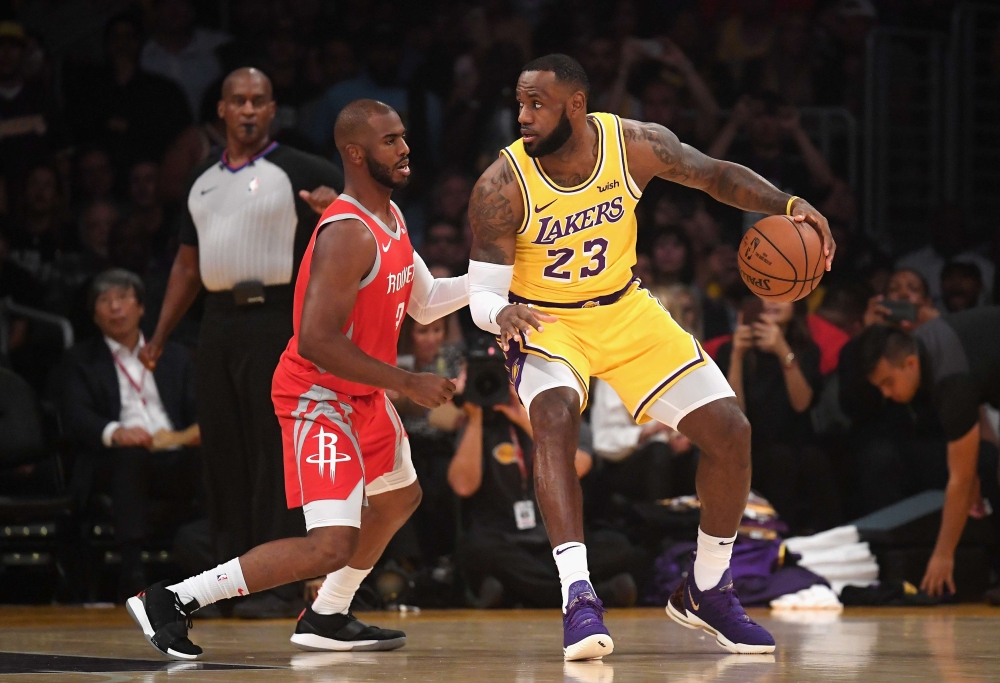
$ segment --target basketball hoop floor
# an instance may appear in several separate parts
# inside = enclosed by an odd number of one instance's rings
[[[674,625],[660,609],[613,610],[606,618],[617,648],[604,662],[563,663],[561,652],[561,622],[557,611],[425,611],[420,614],[369,613],[358,616],[364,620],[408,632],[408,645],[389,653],[314,653],[297,651],[288,640],[294,625],[292,621],[196,621],[191,638],[206,650],[202,660],[194,663],[174,662],[158,657],[122,609],[90,609],[71,607],[0,607],[0,681],[35,682],[230,682],[400,682],[629,683],[644,681],[1000,681],[1000,608],[975,605],[918,609],[889,608],[848,610],[841,614],[804,613],[781,617],[766,610],[751,610],[752,616],[771,630],[779,644],[774,656],[730,655],[705,634]]]

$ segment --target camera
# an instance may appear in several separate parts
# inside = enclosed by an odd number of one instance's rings
[[[474,404],[485,407],[508,403],[509,399],[509,381],[503,353],[495,341],[488,337],[476,338],[470,345],[467,357],[467,376],[463,399]]]

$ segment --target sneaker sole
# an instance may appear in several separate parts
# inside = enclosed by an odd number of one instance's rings
[[[167,650],[162,650],[153,643],[152,638],[154,634],[143,604],[142,600],[135,595],[126,601],[126,610],[143,632],[144,637],[149,644],[159,653],[176,660],[181,661],[189,661],[198,659],[198,655],[189,655],[167,648]]]
[[[583,639],[563,649],[565,661],[573,661],[599,659],[612,653],[614,649],[614,645],[613,641],[609,635],[601,634],[594,634]]]
[[[774,653],[775,645],[754,645],[734,643],[696,616],[689,613],[683,615],[669,601],[666,607],[666,613],[672,620],[686,628],[702,630],[716,637],[717,644],[724,649],[734,654],[767,654]]]
[[[388,651],[402,648],[406,643],[406,637],[383,640],[341,641],[311,633],[295,634],[291,636],[290,641],[298,648],[307,651],[335,651],[339,652],[354,651],[364,652],[369,651]]]

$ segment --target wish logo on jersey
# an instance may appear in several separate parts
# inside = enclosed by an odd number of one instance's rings
[[[532,243],[545,245],[552,244],[562,238],[600,225],[606,222],[617,223],[625,214],[622,195],[566,216],[562,219],[552,216],[545,216],[538,219],[539,225],[538,234]]]

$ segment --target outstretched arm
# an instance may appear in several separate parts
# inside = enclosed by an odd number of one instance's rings
[[[373,266],[378,246],[373,236],[360,221],[346,220],[325,228],[316,238],[309,281],[303,304],[300,323],[298,353],[304,358],[336,376],[346,380],[400,392],[418,404],[431,408],[436,407],[451,398],[455,388],[449,380],[427,373],[410,373],[369,356],[342,332],[356,301],[360,283]]]
[[[712,158],[679,141],[673,133],[661,125],[625,120],[623,125],[630,171],[635,181],[642,187],[654,176],[704,191],[718,201],[748,212],[784,215],[790,197],[753,171],[741,165]],[[821,236],[828,271],[831,267],[836,247],[826,219],[804,199],[796,198],[788,212],[797,221],[809,223]]]
[[[473,237],[469,270],[470,310],[477,325],[486,331],[499,335],[501,344],[506,351],[510,340],[529,334],[531,329],[542,330],[542,322],[555,322],[555,317],[523,306],[509,304],[507,297],[513,274],[517,232],[524,218],[523,200],[507,160],[501,157],[488,168],[475,185],[469,205],[469,214]]]
[[[469,304],[468,275],[449,278],[434,278],[420,256],[414,252],[414,274],[412,291],[406,312],[418,323],[427,324],[452,313]]]

